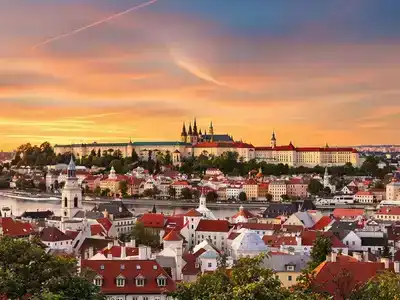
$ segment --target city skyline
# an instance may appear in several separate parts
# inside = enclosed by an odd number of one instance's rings
[[[234,138],[258,145],[268,145],[273,129],[277,134],[278,144],[320,146],[324,145],[399,144],[398,128],[400,124],[399,88],[396,84],[400,74],[400,20],[396,17],[400,11],[400,3],[395,0],[377,1],[373,0],[359,1],[337,0],[323,3],[317,0],[301,1],[255,1],[250,4],[244,1],[124,0],[113,2],[102,0],[76,0],[67,2],[59,0],[5,0],[0,3],[0,101],[1,150],[10,150],[25,142],[36,144],[46,141],[56,144],[87,142],[113,142],[157,140],[179,140],[181,126],[196,117],[201,129],[207,128],[212,120],[216,132],[232,134]]]

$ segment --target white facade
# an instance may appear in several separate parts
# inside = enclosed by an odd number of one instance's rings
[[[281,181],[271,181],[268,187],[268,192],[273,196],[272,200],[277,202],[281,200],[281,196],[287,194],[287,189],[286,182],[281,180]]]
[[[228,186],[226,189],[226,199],[238,199],[239,194],[243,191],[243,188],[240,186]]]
[[[61,212],[61,217],[65,219],[72,219],[79,210],[82,210],[82,191],[80,186],[78,182],[78,178],[76,176],[76,171],[75,164],[72,157],[68,167],[67,172],[67,178],[64,187],[62,191]]]
[[[245,229],[232,241],[231,247],[231,256],[236,260],[242,257],[247,257],[245,256],[253,257],[258,255],[262,253],[267,253],[268,249],[261,237],[255,232],[251,230]]]
[[[396,181],[392,181],[392,182],[386,185],[386,200],[393,201],[400,201],[400,182]]]
[[[207,231],[196,231],[195,236],[195,244],[199,244],[206,239],[207,239],[217,248],[223,251],[227,251],[227,239],[229,235],[229,232],[225,232]]]

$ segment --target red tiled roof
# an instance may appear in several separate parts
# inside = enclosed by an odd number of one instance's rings
[[[339,208],[335,208],[333,212],[333,216],[336,218],[355,218],[364,214],[364,209],[357,209]]]
[[[101,218],[97,219],[97,222],[101,224],[107,232],[109,231],[112,226],[112,225],[111,221],[107,218]]]
[[[317,221],[311,229],[314,230],[324,230],[326,226],[327,226],[333,222],[333,220],[328,216],[323,216],[322,218]]]
[[[186,264],[182,269],[183,276],[184,275],[195,275],[199,274],[201,270],[199,264],[196,268],[196,256],[193,254],[188,252],[183,254],[183,259],[186,263]]]
[[[384,270],[384,263],[366,262],[352,262],[339,260],[336,262],[324,262],[315,269],[315,279],[313,283],[313,289],[317,292],[326,292],[333,296],[335,300],[343,300],[343,293],[349,295],[354,288],[366,282],[380,272]],[[340,284],[340,280],[347,282],[344,284]],[[340,275],[345,273],[343,272],[349,273],[349,275]],[[339,283],[341,287],[339,292],[338,285]],[[336,281],[331,279],[336,277]]]
[[[328,232],[308,231],[303,231],[301,234],[302,241],[302,245],[305,246],[312,246],[314,242],[317,238],[320,235],[324,236],[330,239],[332,244],[333,249],[334,248],[346,248],[348,247],[343,244],[343,242],[338,239],[332,232]]]
[[[238,236],[241,234],[237,232],[231,232],[228,237],[227,239],[229,240],[233,240]]]
[[[107,247],[101,250],[100,253],[106,256],[111,253],[112,257],[121,257],[121,246],[112,246],[110,249]],[[134,256],[138,256],[139,254],[139,248],[135,247],[126,247],[126,256],[130,256],[128,257]]]
[[[69,236],[64,233],[57,228],[55,227],[45,227],[40,233],[40,239],[45,242],[55,242],[68,240],[72,240],[72,237]]]
[[[195,209],[194,208],[190,210],[185,214],[185,216],[190,217],[199,217],[203,215]]]
[[[255,147],[251,144],[246,143],[242,142],[201,142],[199,143],[198,143],[193,147],[198,148],[253,148]]]
[[[376,214],[389,215],[400,215],[400,207],[396,206],[391,206],[393,207],[383,207],[379,209],[380,210],[376,212]]]
[[[67,236],[72,237],[70,238],[74,240],[78,235],[79,233],[79,231],[66,230],[65,233]]]
[[[177,232],[175,230],[171,230],[163,239],[165,241],[181,241],[182,239],[181,235]]]
[[[189,186],[190,184],[186,181],[176,181],[171,184],[174,186]]]
[[[248,218],[246,219],[254,218],[254,215],[247,210],[245,209],[240,209],[239,212],[237,212],[233,217],[232,215],[232,219],[235,219],[241,216],[241,217]]]
[[[103,278],[103,284],[100,290],[105,294],[159,294],[174,291],[176,287],[175,283],[163,268],[154,260],[82,260],[82,267],[90,268]],[[125,287],[116,287],[116,278],[122,275],[125,279]],[[164,287],[159,287],[157,284],[157,278],[162,275],[166,280],[167,285]],[[145,283],[143,287],[137,286],[135,280],[138,277],[144,277]]]
[[[323,147],[325,148],[317,147],[295,147],[291,144],[288,145],[278,146],[277,146],[273,148],[269,146],[270,147],[255,147],[256,152],[257,151],[287,151],[308,152],[348,152],[357,153],[357,150],[356,150],[352,148],[343,148],[345,147],[337,148],[333,148],[327,147],[329,148]]]
[[[163,228],[165,224],[166,220],[164,215],[163,214],[145,213],[138,221],[143,223],[144,225],[144,227],[155,228]]]
[[[104,231],[104,230],[100,224],[92,224],[94,225],[90,225],[91,234],[92,236],[97,235],[105,236],[107,234]]]
[[[201,220],[200,221],[196,229],[196,231],[200,231],[219,232],[229,232],[230,228],[230,224],[228,221],[224,220],[203,220],[205,219]]]
[[[302,225],[282,225],[282,231],[289,232],[301,232],[303,231],[305,227]]]
[[[279,247],[282,245],[297,245],[297,242],[295,237],[289,236],[268,235],[264,235],[262,239],[266,245],[274,247]]]
[[[25,236],[29,235],[34,233],[34,230],[31,224],[13,220],[12,218],[8,217],[2,217],[4,218],[0,218],[0,225],[3,229],[3,235],[12,236],[12,237]]]
[[[257,223],[239,223],[237,227],[239,228],[237,229],[244,228],[254,230],[278,230],[280,229],[280,225],[279,224],[275,224]]]

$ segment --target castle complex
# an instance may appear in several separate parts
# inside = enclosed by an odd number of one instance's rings
[[[258,162],[265,162],[275,164],[287,164],[290,166],[298,166],[313,167],[317,165],[322,166],[338,166],[350,163],[355,167],[360,165],[359,154],[355,148],[335,147],[330,147],[327,145],[323,147],[295,147],[290,141],[289,145],[277,145],[277,141],[275,133],[273,131],[269,146],[256,147],[251,144],[240,141],[235,141],[231,135],[225,134],[215,134],[212,122],[210,124],[208,132],[199,130],[195,118],[193,125],[190,123],[188,129],[183,125],[179,141],[132,142],[124,143],[99,143],[60,145],[55,145],[55,154],[72,153],[78,157],[88,156],[92,152],[114,151],[119,150],[123,156],[131,156],[134,150],[138,155],[140,159],[156,158],[158,153],[170,153],[174,164],[178,166],[183,158],[192,156],[197,157],[201,155],[210,156],[219,156],[225,152],[231,151],[239,153],[239,157],[245,161],[249,161],[254,159]]]

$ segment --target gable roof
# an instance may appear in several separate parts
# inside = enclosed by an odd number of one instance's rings
[[[145,213],[138,221],[142,223],[143,223],[144,227],[155,228],[163,228],[165,225],[165,221],[166,223],[165,217],[163,214],[153,213]]]
[[[182,236],[177,232],[175,230],[171,230],[163,239],[165,241],[180,241],[182,240]]]
[[[16,221],[10,217],[2,217],[4,218],[0,218],[0,226],[2,227],[3,231],[3,235],[11,236],[12,237],[16,237],[27,236],[34,233],[34,229],[30,223],[20,222],[21,221]]]
[[[364,209],[359,209],[341,208],[335,208],[333,212],[333,216],[336,218],[345,218],[349,219],[356,218],[356,217],[364,215]]]
[[[322,216],[321,219],[320,219],[315,223],[311,229],[314,230],[318,230],[322,231],[329,225],[335,221],[328,216]]]
[[[156,260],[82,260],[82,266],[91,269],[99,275],[103,277],[103,285],[101,286],[101,290],[105,295],[116,294],[159,294],[174,291],[176,287],[175,283],[172,279]],[[125,279],[125,287],[117,287],[115,279],[119,276],[123,276]],[[157,283],[157,278],[161,276],[166,279],[166,287],[159,287]],[[136,286],[135,278],[139,276],[143,277],[145,280],[144,286]]]
[[[121,201],[114,200],[107,203],[101,203],[95,206],[92,211],[95,212],[99,212],[101,213],[107,210],[108,213],[113,215],[114,218],[124,218],[133,217],[133,215],[127,208],[123,202]]]
[[[110,247],[106,247],[99,252],[107,257],[108,254],[111,254],[113,258],[114,257],[121,257],[121,254],[122,246],[116,246],[114,245],[109,248]],[[135,247],[125,247],[126,255],[127,257],[132,256],[138,256],[139,254],[139,248]]]
[[[207,220],[201,219],[196,229],[196,231],[218,232],[229,232],[230,228],[230,224],[228,221],[224,220]]]
[[[69,240],[73,240],[73,238],[72,237],[67,235],[55,227],[45,227],[40,233],[40,239],[44,242],[55,242]]]

